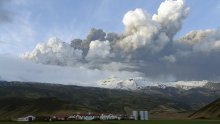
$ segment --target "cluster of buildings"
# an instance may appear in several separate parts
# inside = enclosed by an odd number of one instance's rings
[[[120,120],[125,118],[125,116],[121,114],[93,114],[90,113],[86,114],[80,114],[64,115],[65,114],[61,115],[45,116],[35,116],[31,115],[23,117],[17,118],[17,121],[66,121],[83,120],[87,121],[94,120]]]
[[[110,114],[112,113],[104,114],[95,114],[91,113],[81,114],[77,114],[67,115],[63,114],[50,116],[35,116],[31,115],[23,117],[17,118],[17,121],[67,121],[82,120],[86,121],[97,120],[148,120],[148,112],[146,111],[133,111],[131,116],[129,116],[121,114]]]

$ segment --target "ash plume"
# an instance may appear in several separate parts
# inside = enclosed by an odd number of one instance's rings
[[[48,64],[68,66],[82,65],[91,69],[106,70],[113,70],[131,72],[137,72],[141,75],[149,78],[156,79],[160,78],[169,80],[169,76],[178,80],[220,80],[220,72],[218,68],[220,68],[220,59],[219,55],[220,51],[220,29],[212,29],[192,31],[181,37],[175,39],[175,35],[180,31],[184,20],[190,12],[184,0],[166,0],[161,3],[156,13],[152,15],[145,10],[138,8],[137,9],[128,11],[123,17],[122,22],[124,25],[124,31],[120,34],[112,32],[106,32],[101,29],[92,28],[86,38],[82,39],[73,39],[70,44],[57,40],[51,43],[50,39],[47,44],[43,43],[38,44],[34,50],[23,54],[23,58],[34,61],[39,63]]]

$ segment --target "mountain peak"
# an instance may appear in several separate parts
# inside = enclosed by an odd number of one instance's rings
[[[135,90],[140,89],[146,87],[157,87],[162,88],[171,87],[180,88],[186,90],[193,88],[200,87],[201,87],[205,86],[208,82],[207,80],[197,81],[170,81],[172,82],[152,81],[148,80],[142,77],[132,78],[123,80],[118,77],[112,77],[105,80],[101,80],[96,84],[100,87],[114,89],[120,89],[131,90]]]

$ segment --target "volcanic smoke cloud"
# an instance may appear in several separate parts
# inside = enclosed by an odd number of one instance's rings
[[[30,53],[28,52],[23,54],[23,57],[27,59],[34,60],[32,61],[39,62],[45,64],[63,65],[71,65],[82,59],[82,50],[72,48],[69,44],[66,43],[61,41],[60,39],[56,38],[50,38],[47,44],[43,43],[41,43],[37,44],[36,48]]]
[[[48,39],[48,43],[39,43],[33,51],[24,53],[22,58],[39,63],[66,66],[74,66],[79,65],[87,67],[91,69],[96,69],[104,71],[106,70],[117,69],[117,71],[137,72],[149,78],[168,80],[172,77],[172,80],[219,80],[220,70],[219,71],[220,61],[220,29],[212,29],[193,31],[178,39],[174,39],[174,37],[181,28],[184,20],[189,13],[189,9],[185,4],[184,0],[165,0],[159,7],[156,14],[151,15],[147,11],[140,8],[128,11],[123,17],[122,22],[124,25],[124,31],[121,35],[113,32],[105,32],[101,29],[97,29],[93,28],[85,39],[73,39],[70,44],[63,42],[57,38]]]

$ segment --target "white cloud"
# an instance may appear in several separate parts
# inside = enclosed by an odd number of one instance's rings
[[[157,22],[161,24],[162,30],[165,30],[168,36],[172,38],[180,29],[182,25],[182,21],[185,19],[188,14],[189,10],[190,9],[186,7],[184,0],[165,0],[165,1],[161,3],[158,9],[158,13],[153,15],[152,19]]]
[[[132,51],[133,51],[141,47],[151,44],[153,36],[158,33],[159,24],[158,26],[154,21],[152,21],[150,16],[148,13],[141,9],[136,9],[133,11],[129,11],[124,15],[123,22],[124,26],[125,24],[125,29],[124,36],[122,40],[118,42],[118,44],[125,52]]]
[[[142,48],[146,49],[146,51],[154,52],[158,52],[162,50],[169,41],[173,40],[174,35],[179,31],[182,25],[182,22],[188,14],[189,8],[187,8],[183,0],[176,0],[178,1],[171,0],[167,0],[163,2],[162,2],[158,9],[158,12],[151,17],[147,12],[141,9],[135,9],[134,11],[130,11],[125,14],[123,20],[123,24],[125,25],[125,29],[124,36],[122,36],[122,40],[121,40],[117,43],[120,48],[126,52],[131,52],[136,50],[137,49]]]
[[[34,61],[38,63],[48,64],[59,65],[73,65],[78,61],[82,59],[82,51],[77,49],[72,48],[70,45],[64,42],[59,39],[54,37],[55,38],[50,38],[47,43],[48,44],[42,43],[37,44],[37,45],[33,51],[24,53],[22,56],[22,58]]]
[[[99,61],[99,59],[107,59],[112,56],[113,56],[110,52],[111,49],[109,41],[101,41],[97,40],[95,41],[91,41],[90,45],[89,46],[89,51],[86,57],[87,60],[95,61]]]

